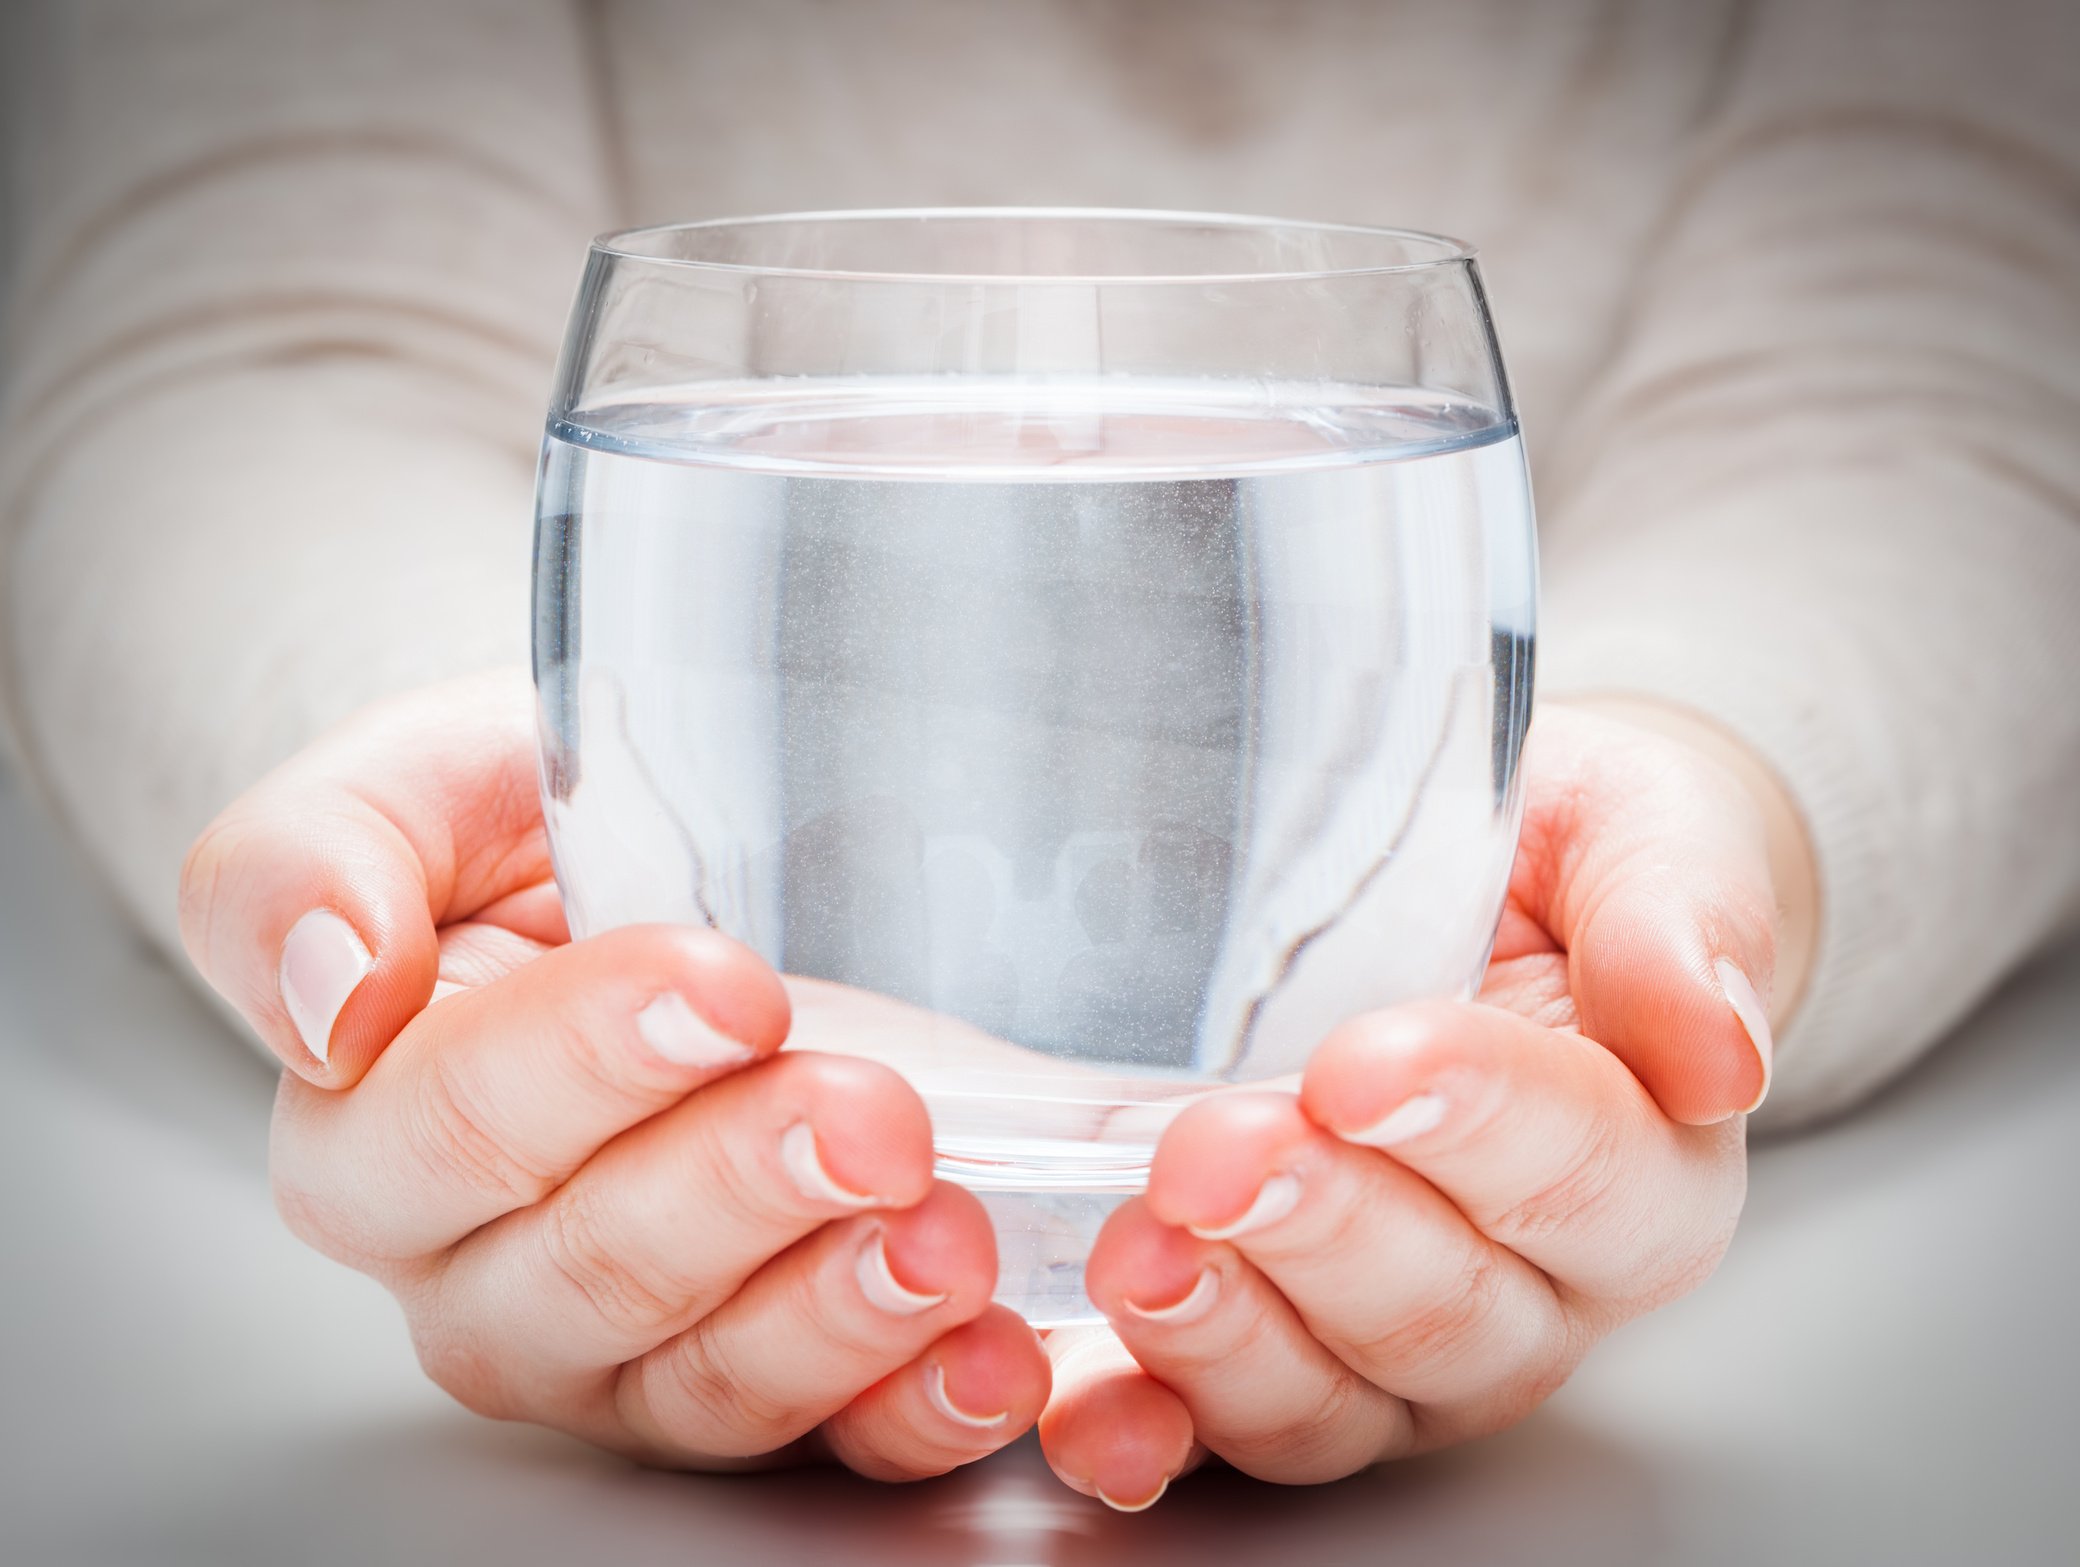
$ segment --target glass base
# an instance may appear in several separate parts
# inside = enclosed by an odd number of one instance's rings
[[[1112,1076],[1086,1067],[1067,1067],[1048,1075],[970,1074],[964,1080],[913,1072],[934,1123],[937,1176],[971,1191],[983,1205],[995,1229],[1000,1271],[994,1298],[1040,1329],[1103,1322],[1084,1290],[1084,1266],[1100,1229],[1120,1204],[1145,1189],[1157,1138],[1184,1103],[1210,1090],[1202,1079]]]
[[[1123,1190],[1027,1190],[981,1189],[976,1191],[996,1230],[1000,1271],[995,1300],[1017,1312],[1036,1329],[1103,1323],[1104,1319],[1088,1300],[1084,1281],[1086,1260],[1098,1232],[1110,1214],[1135,1193]]]

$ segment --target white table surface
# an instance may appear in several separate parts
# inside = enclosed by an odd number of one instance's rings
[[[1452,1562],[1487,1563],[2080,1563],[2080,953],[2062,953],[2021,977],[1929,1063],[1850,1122],[1758,1153],[1748,1215],[1728,1263],[1699,1295],[1621,1333],[1530,1423],[1493,1441],[1312,1490],[1281,1490],[1216,1470],[1186,1480],[1149,1514],[1116,1516],[1055,1484],[1029,1440],[955,1477],[892,1489],[827,1472],[733,1479],[645,1473],[550,1434],[475,1420],[420,1379],[398,1316],[380,1289],[302,1250],[274,1219],[263,1175],[271,1077],[126,925],[16,788],[0,783],[0,1563],[631,1563],[1064,1564]]]

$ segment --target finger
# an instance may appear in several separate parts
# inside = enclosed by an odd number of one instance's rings
[[[1058,1477],[1072,1488],[1119,1511],[1137,1512],[1155,1504],[1173,1480],[1201,1462],[1205,1450],[1194,1442],[1191,1416],[1179,1397],[1142,1369],[1108,1328],[1058,1328],[1045,1339],[1053,1373],[1053,1389],[1038,1426],[1043,1451]]]
[[[512,928],[472,919],[445,926],[439,932],[439,976],[432,999],[438,1002],[454,992],[486,986],[541,957],[545,951],[568,943],[541,941]]]
[[[469,918],[481,924],[495,926],[542,946],[560,945],[572,940],[558,887],[552,877],[496,898],[471,914]]]
[[[589,1373],[636,1358],[715,1313],[773,1258],[830,1221],[870,1210],[912,1208],[932,1190],[930,1122],[913,1089],[885,1067],[855,1059],[789,1051],[760,1066],[714,1083],[610,1144],[549,1198],[468,1236],[440,1264],[430,1332],[461,1339],[453,1354],[486,1353],[500,1365],[529,1367],[550,1402]],[[985,1241],[975,1263],[993,1278],[994,1240]],[[539,1406],[522,1398],[523,1414]]]
[[[455,993],[418,1016],[351,1093],[334,1093],[286,1078],[277,1102],[273,1173],[285,1210],[314,1222],[320,1247],[353,1260],[418,1257],[448,1245],[486,1222],[541,1200],[608,1140],[700,1087],[777,1050],[787,1031],[787,1001],[776,975],[749,950],[715,932],[655,926],[628,927],[560,948],[486,986]]]
[[[1146,1200],[1154,1218],[1230,1244],[1283,1295],[1313,1338],[1368,1383],[1422,1405],[1516,1405],[1526,1384],[1547,1379],[1568,1356],[1571,1324],[1547,1281],[1530,1264],[1484,1238],[1436,1189],[1377,1153],[1342,1142],[1310,1122],[1293,1096],[1249,1093],[1224,1096],[1186,1110],[1158,1147]],[[1384,1432],[1384,1413],[1374,1411],[1367,1424]]]
[[[1135,1360],[1185,1404],[1198,1440],[1233,1466],[1262,1480],[1308,1484],[1344,1476],[1380,1458],[1408,1450],[1415,1427],[1405,1402],[1365,1380],[1325,1348],[1284,1295],[1230,1245],[1201,1239],[1157,1219],[1144,1199],[1132,1200],[1113,1213],[1094,1246],[1085,1274],[1089,1292]]]
[[[238,1010],[293,1072],[331,1088],[350,1086],[432,994],[437,972],[436,928],[549,879],[549,861],[535,781],[531,705],[524,677],[504,674],[461,681],[377,705],[326,735],[237,800],[208,828],[187,856],[181,878],[180,919],[184,944],[197,968]]]
[[[622,1368],[615,1385],[615,1407],[639,1442],[678,1461],[756,1456],[788,1444],[838,1412],[869,1387],[919,1357],[939,1336],[985,1311],[997,1276],[993,1228],[978,1200],[958,1187],[938,1182],[922,1202],[908,1210],[860,1216],[824,1227],[759,1270],[732,1298],[683,1333]]]
[[[1590,715],[1570,714],[1571,722],[1540,738],[1526,767],[1549,778],[1568,807],[1528,817],[1513,894],[1536,908],[1564,943],[1582,1030],[1624,1060],[1671,1119],[1699,1125],[1755,1108],[1767,1092],[1773,1047],[1765,1004],[1774,969],[1776,912],[1765,828],[1753,801],[1730,772],[1662,740],[1644,745],[1637,729]]]
[[[1611,885],[1570,937],[1570,968],[1583,1030],[1626,1062],[1671,1118],[1691,1124],[1707,1124],[1758,1108],[1768,1092],[1773,1044],[1759,983],[1767,983],[1771,962],[1771,922],[1756,894],[1695,865],[1642,872],[1614,871]]]
[[[1380,1148],[1442,1192],[1480,1231],[1578,1294],[1600,1301],[1654,1303],[1697,1283],[1723,1252],[1744,1197],[1743,1123],[1690,1129],[1669,1122],[1623,1065],[1593,1042],[1480,1004],[1427,1003],[1370,1015],[1338,1028],[1318,1049],[1304,1076],[1300,1103],[1310,1119],[1349,1142]]]
[[[1052,1379],[1046,1354],[1033,1331],[1013,1310],[992,1304],[979,1317],[945,1334],[922,1356],[861,1394],[827,1422],[823,1433],[831,1455],[858,1473],[880,1480],[908,1480],[940,1474],[996,1451],[1032,1427],[1046,1401]]]

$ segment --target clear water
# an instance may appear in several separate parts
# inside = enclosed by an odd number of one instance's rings
[[[1054,385],[830,380],[691,389],[552,425],[539,486],[536,658],[544,721],[544,792],[557,869],[574,934],[652,919],[718,925],[795,977],[798,1046],[880,1056],[916,1082],[932,1111],[942,1174],[982,1193],[1000,1228],[1003,1299],[1040,1324],[1085,1320],[1081,1260],[1102,1217],[1142,1183],[1155,1137],[1182,1101],[1222,1083],[1294,1074],[1324,1031],[1351,1013],[1417,996],[1467,993],[1486,962],[1515,845],[1515,761],[1529,706],[1534,592],[1530,497],[1515,429],[1444,397],[1137,381]]]

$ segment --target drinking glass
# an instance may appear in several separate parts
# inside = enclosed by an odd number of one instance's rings
[[[978,1193],[999,1232],[1001,1298],[1039,1326],[1092,1320],[1082,1262],[1104,1216],[1143,1184],[1157,1135],[1183,1102],[1235,1083],[1293,1076],[1324,1032],[1351,1015],[1414,998],[1471,994],[1492,946],[1521,816],[1516,764],[1530,704],[1535,598],[1533,513],[1513,409],[1474,256],[1460,243],[1415,232],[1191,213],[985,209],[792,215],[640,229],[594,243],[571,319],[539,472],[534,638],[546,821],[573,937],[636,921],[714,926],[747,943],[790,977],[797,1046],[875,1056],[906,1075],[930,1108],[940,1175]]]

